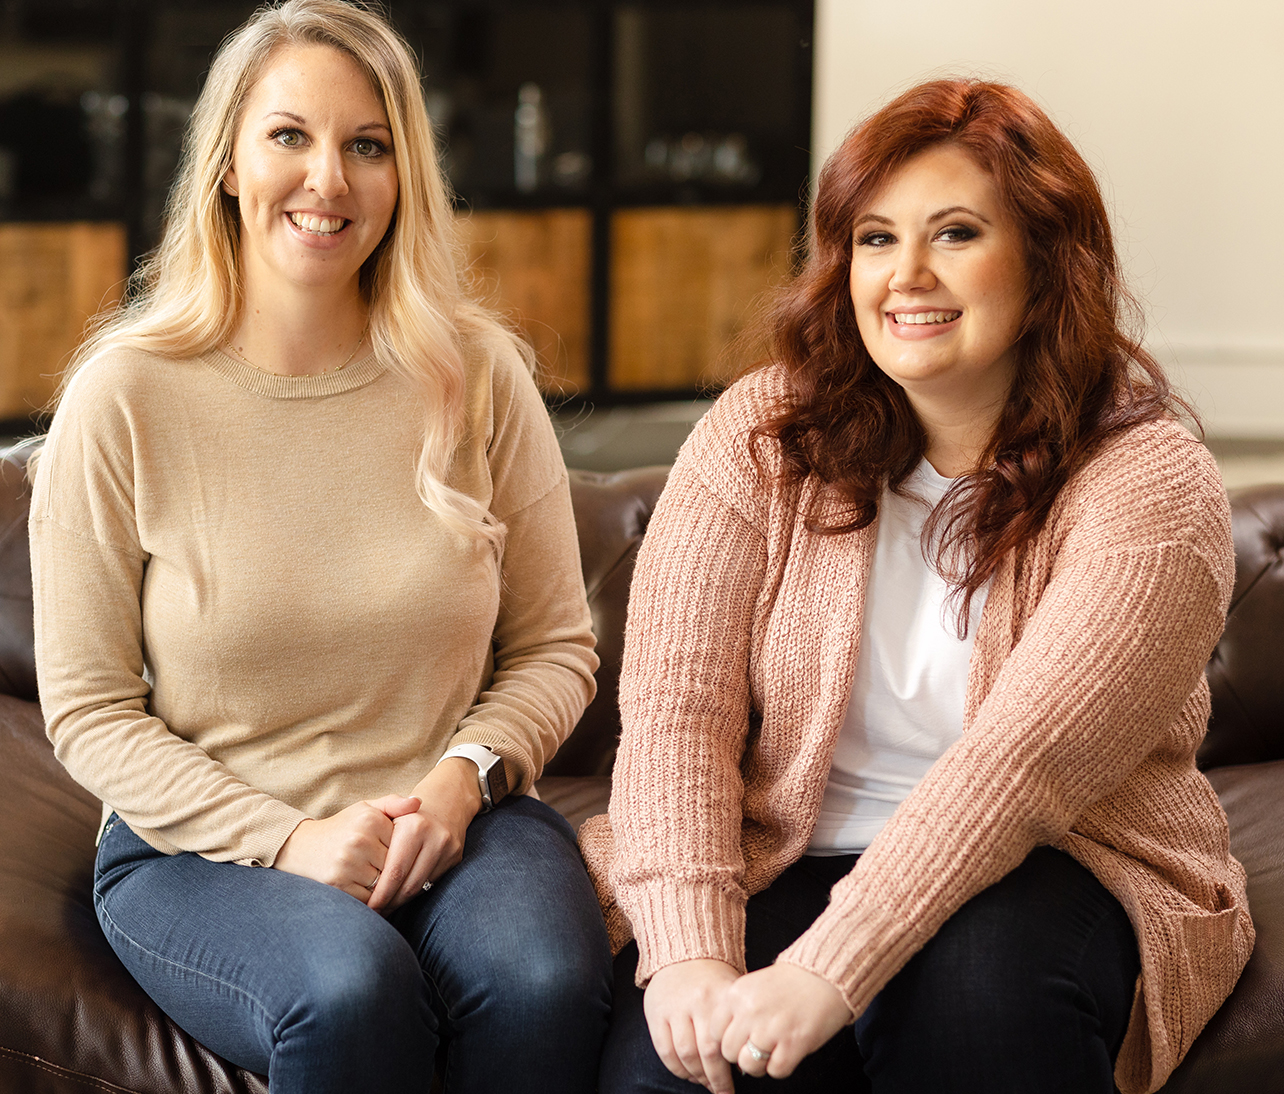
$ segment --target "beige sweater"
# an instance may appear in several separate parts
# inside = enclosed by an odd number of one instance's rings
[[[123,350],[78,372],[59,407],[36,475],[31,526],[39,687],[50,739],[69,772],[157,849],[267,866],[302,818],[322,818],[362,798],[409,792],[453,743],[480,742],[503,755],[518,792],[527,789],[593,695],[596,663],[566,476],[547,413],[517,354],[468,345],[467,438],[450,466],[450,482],[487,506],[509,528],[502,557],[448,529],[417,497],[413,471],[424,419],[408,385],[369,357],[339,372],[304,378],[273,377],[213,352],[200,359],[174,361]]]
[[[991,583],[970,662],[964,732],[894,814],[810,929],[780,956],[834,983],[856,1015],[959,906],[1017,866],[1039,844],[1063,848],[1092,871],[1124,906],[1137,932],[1143,969],[1115,1076],[1125,1094],[1157,1089],[1234,985],[1253,947],[1243,870],[1229,853],[1226,817],[1193,759],[1210,711],[1203,666],[1220,633],[1233,578],[1228,506],[1215,466],[1204,448],[1174,423],[1141,426],[1108,445],[1063,491],[1034,546],[1004,563]],[[772,473],[779,455],[768,448],[761,475],[749,457],[745,434],[784,393],[779,372],[763,371],[732,387],[701,422],[684,448],[649,528],[632,587],[621,704],[624,727],[609,815],[588,821],[580,839],[617,947],[633,934],[640,948],[639,983],[670,963],[709,956],[743,969],[745,896],[765,889],[808,845],[850,691],[875,527],[839,537],[811,534],[798,516],[816,485],[787,491]]]

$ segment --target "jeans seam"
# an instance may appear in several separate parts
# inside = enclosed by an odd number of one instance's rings
[[[151,950],[132,937],[111,915],[104,899],[96,897],[95,902],[100,911],[101,918],[106,920],[116,935],[128,945],[162,964],[219,985],[249,1001],[263,1016],[272,1020],[272,1026],[275,1031],[278,1019],[273,1018],[271,1010],[252,994],[239,986],[214,975],[171,959],[164,955]]]

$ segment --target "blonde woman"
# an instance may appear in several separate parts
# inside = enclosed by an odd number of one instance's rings
[[[591,1091],[609,1004],[609,958],[601,917],[567,823],[526,792],[593,694],[595,661],[564,466],[519,345],[459,291],[448,205],[410,51],[378,15],[340,0],[292,0],[258,12],[221,49],[196,108],[162,246],[144,269],[132,301],[79,354],[36,472],[32,527],[40,685],[50,738],[70,773],[105,802],[95,882],[95,908],[110,944],[145,990],[186,1031],[233,1063],[268,1075],[273,1094],[428,1090],[441,1045],[447,1091]]]

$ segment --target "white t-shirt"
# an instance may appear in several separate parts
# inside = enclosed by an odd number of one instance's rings
[[[927,517],[952,484],[924,459],[907,480],[906,488],[929,504],[885,490],[880,502],[875,552],[866,593],[860,647],[847,713],[837,741],[820,813],[807,853],[818,855],[858,853],[866,849],[895,809],[961,733],[969,663],[976,627],[985,598],[984,587],[973,597],[967,638],[957,638],[956,603],[946,603],[950,587],[924,556],[921,535]]]

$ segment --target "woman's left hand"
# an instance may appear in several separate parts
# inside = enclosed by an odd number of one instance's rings
[[[464,758],[453,757],[436,766],[415,788],[414,793],[422,802],[419,810],[393,819],[394,830],[382,872],[368,902],[372,910],[386,915],[421,893],[426,882],[434,881],[461,860],[467,827],[482,805],[476,765]]]
[[[854,1017],[837,989],[824,979],[800,967],[787,964],[775,964],[740,977],[726,989],[714,1019],[714,1030],[725,1025],[721,1043],[723,1057],[750,1076],[783,1078],[791,1074],[804,1057],[817,1050]],[[749,1045],[770,1056],[762,1060],[753,1055]]]

